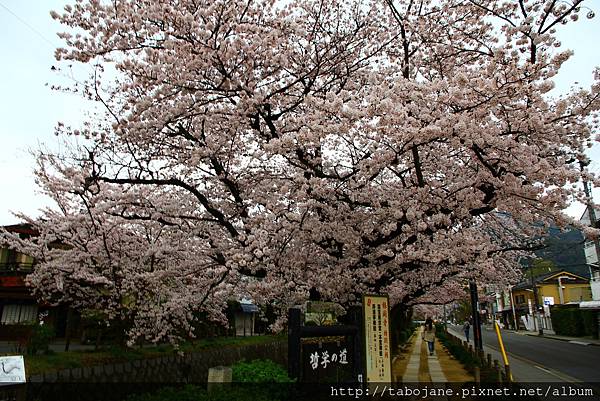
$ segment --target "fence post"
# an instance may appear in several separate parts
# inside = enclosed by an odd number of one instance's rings
[[[505,365],[505,372],[506,380],[507,382],[511,382],[511,374],[510,365]]]
[[[499,363],[497,359],[494,359],[493,363],[494,365],[494,369],[497,375],[497,379],[498,383],[502,383],[503,382],[502,377],[502,373],[500,367],[499,368]]]

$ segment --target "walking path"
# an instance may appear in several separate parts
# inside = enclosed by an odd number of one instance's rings
[[[393,376],[397,382],[410,383],[431,383],[464,382],[473,381],[473,377],[463,368],[461,364],[452,357],[436,339],[434,355],[429,355],[426,342],[421,339],[422,327],[419,327],[412,337],[405,349],[394,361],[393,366]]]

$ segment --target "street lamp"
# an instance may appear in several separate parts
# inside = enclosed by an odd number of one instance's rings
[[[559,296],[560,304],[564,304],[564,298],[562,282],[561,281],[562,279],[575,280],[575,278],[567,276],[559,276],[558,278]]]

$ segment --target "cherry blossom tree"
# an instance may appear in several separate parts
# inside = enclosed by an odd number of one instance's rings
[[[41,231],[72,246],[54,253],[30,279],[43,295],[92,300],[110,288],[104,306],[110,310],[126,297],[139,312],[138,333],[150,331],[141,317],[162,312],[165,327],[188,324],[191,311],[207,307],[217,310],[227,296],[242,292],[258,303],[274,301],[281,308],[309,297],[350,304],[365,292],[387,292],[399,306],[426,302],[457,289],[466,278],[510,279],[516,276],[514,259],[534,245],[528,223],[573,223],[561,211],[573,200],[585,198],[575,185],[582,176],[595,181],[596,177],[579,169],[598,123],[600,71],[595,70],[595,85],[560,97],[550,96],[554,77],[571,54],[556,39],[556,30],[587,12],[582,1],[524,0],[271,1],[191,0],[169,1],[117,0],[110,2],[80,0],[51,16],[72,29],[60,35],[67,45],[56,53],[58,60],[91,64],[95,72],[79,89],[84,96],[104,105],[105,115],[73,130],[59,122],[57,135],[83,135],[85,139],[67,155],[40,155],[40,187],[54,196],[62,212],[49,211],[36,223]],[[506,229],[502,214],[520,223],[519,236]],[[50,285],[53,276],[67,265],[63,286]],[[147,303],[145,292],[164,301]]]

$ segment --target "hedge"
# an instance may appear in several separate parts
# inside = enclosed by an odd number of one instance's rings
[[[567,306],[553,306],[551,310],[551,317],[553,328],[556,334],[561,335],[578,337],[587,336],[598,337],[597,311],[586,310],[582,310],[577,307]]]
[[[232,366],[233,383],[225,384],[209,392],[203,386],[191,385],[180,387],[169,387],[161,389],[155,392],[136,395],[129,397],[126,401],[226,401],[230,400],[249,401],[271,401],[284,400],[288,398],[291,387],[282,386],[281,383],[292,383],[296,380],[289,379],[285,368],[270,360],[255,360],[250,362],[241,361]]]

